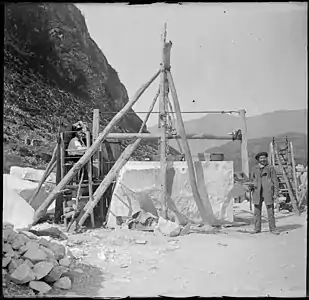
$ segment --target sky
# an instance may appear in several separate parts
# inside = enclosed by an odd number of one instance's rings
[[[167,41],[172,40],[171,61],[171,70],[182,111],[225,110],[236,110],[244,108],[248,117],[277,110],[307,109],[307,3],[269,3],[206,3],[134,5],[97,3],[77,4],[85,18],[89,33],[102,51],[110,64],[117,72],[121,81],[127,89],[129,98],[133,96],[137,90],[153,76],[160,66],[162,48],[161,35],[166,21],[167,23]],[[159,87],[160,80],[158,78],[141,97],[133,108],[136,112],[147,111]],[[148,127],[157,124],[158,115],[153,115],[147,123]],[[184,120],[203,117],[199,114],[183,114]],[[158,111],[158,103],[154,109]],[[144,114],[139,114],[142,119]]]

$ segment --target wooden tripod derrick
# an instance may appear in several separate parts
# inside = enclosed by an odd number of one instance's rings
[[[134,151],[139,145],[142,139],[158,139],[160,143],[161,190],[161,216],[167,218],[168,201],[167,196],[167,156],[169,147],[168,142],[169,139],[175,139],[181,142],[180,149],[184,151],[185,157],[188,167],[189,178],[192,189],[192,193],[202,219],[202,223],[211,225],[200,194],[198,189],[194,166],[190,148],[188,143],[188,139],[208,139],[235,140],[241,140],[241,151],[243,171],[249,177],[248,163],[247,142],[247,133],[244,110],[238,111],[242,121],[243,127],[240,134],[221,136],[216,136],[209,134],[191,134],[187,135],[185,129],[177,93],[173,78],[171,71],[170,58],[172,43],[166,41],[167,32],[165,23],[164,31],[162,35],[162,57],[160,70],[155,73],[150,80],[139,89],[134,96],[112,119],[100,134],[99,129],[98,121],[93,121],[93,138],[92,145],[89,136],[88,138],[87,149],[83,155],[73,166],[67,173],[63,172],[60,180],[55,188],[39,207],[36,211],[33,224],[34,224],[43,216],[50,205],[58,195],[62,194],[66,187],[75,175],[88,163],[88,177],[92,178],[92,172],[95,174],[100,173],[100,168],[92,168],[92,162],[99,162],[98,151],[104,140],[113,139],[132,139],[133,141],[127,147],[108,173],[98,185],[97,189],[92,194],[92,186],[89,185],[91,180],[87,181],[90,192],[89,200],[83,208],[75,220],[71,220],[71,224],[75,230],[82,226],[87,218],[92,215],[93,210],[104,194],[110,185],[115,179],[121,169],[131,156]],[[160,88],[150,107],[138,133],[111,133],[112,128],[124,117],[145,91],[160,74]],[[159,122],[158,126],[160,130],[159,134],[143,133],[143,130],[150,115],[159,96]],[[169,130],[168,123],[178,129],[174,132]],[[98,110],[94,112],[94,120],[98,120],[99,114]],[[51,169],[53,163],[51,162],[47,172]],[[58,157],[63,155],[56,150]],[[171,103],[168,96],[171,91]],[[81,180],[79,186],[79,190],[82,185]],[[173,117],[175,112],[176,118]]]

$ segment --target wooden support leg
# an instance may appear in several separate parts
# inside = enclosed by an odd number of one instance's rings
[[[184,150],[186,159],[188,166],[189,178],[192,190],[193,196],[200,213],[203,223],[206,224],[211,225],[209,220],[207,220],[207,216],[206,211],[199,193],[196,181],[195,172],[192,158],[191,153],[188,142],[186,138],[186,135],[183,121],[182,119],[180,107],[176,90],[171,73],[167,70],[167,77],[172,95],[173,103],[174,101],[174,106],[179,133],[182,139],[182,145]]]

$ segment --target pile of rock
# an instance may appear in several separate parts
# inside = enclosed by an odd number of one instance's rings
[[[30,288],[39,293],[44,294],[50,291],[53,288],[69,290],[72,286],[74,278],[71,272],[70,268],[73,262],[73,256],[66,247],[56,242],[46,240],[26,231],[20,232],[15,231],[11,225],[5,225],[3,228],[3,245],[2,268],[3,273],[10,280],[18,284],[28,284]]]

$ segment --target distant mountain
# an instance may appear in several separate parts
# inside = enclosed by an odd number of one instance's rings
[[[249,139],[255,139],[265,137],[271,137],[276,136],[290,132],[307,134],[307,110],[303,109],[304,110],[286,110],[276,111],[246,118]],[[241,128],[240,118],[236,115],[222,114],[207,114],[201,118],[192,120],[185,122],[186,133],[201,133],[219,135],[225,135],[237,129]],[[228,141],[216,140],[190,140],[189,142],[192,154],[195,155],[199,152],[203,152],[207,149],[225,144]],[[147,129],[151,132],[156,132],[158,128],[152,127]],[[171,141],[169,144],[177,149],[177,145],[175,141]]]
[[[284,148],[284,146],[286,135],[291,143],[292,141],[294,154],[296,164],[307,164],[307,135],[302,133],[285,133],[287,134],[279,135],[275,136],[275,140],[280,148]],[[234,141],[220,146],[208,149],[206,152],[213,153],[223,153],[225,157],[225,160],[230,160],[234,161],[234,171],[239,172],[241,171],[240,141]],[[262,137],[264,138],[252,139],[248,140],[248,144],[249,164],[250,170],[256,162],[254,157],[256,153],[263,151],[269,151],[269,145],[272,140],[272,137]]]

